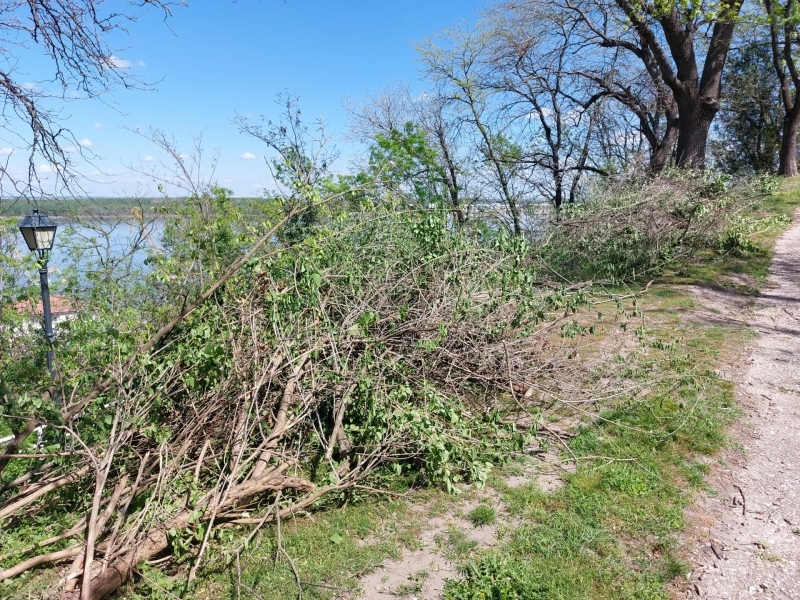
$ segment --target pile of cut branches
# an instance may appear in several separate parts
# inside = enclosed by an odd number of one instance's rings
[[[759,180],[740,181],[733,185],[728,179],[712,174],[678,171],[668,173],[661,177],[642,180],[630,174],[595,182],[595,188],[588,193],[587,201],[563,207],[559,220],[543,233],[540,254],[561,276],[569,280],[604,280],[616,283],[651,278],[670,264],[696,261],[704,250],[725,250],[738,217],[759,203],[765,197]]]
[[[0,516],[4,539],[0,579],[9,579],[37,566],[65,564],[50,581],[64,598],[103,598],[120,586],[143,561],[168,554],[188,559],[190,584],[219,527],[246,527],[242,537],[252,537],[261,526],[337,498],[387,487],[391,477],[453,489],[458,481],[484,482],[490,467],[521,448],[525,439],[507,416],[522,405],[520,401],[544,369],[551,368],[545,337],[560,320],[587,300],[581,292],[536,286],[537,275],[527,262],[528,247],[521,238],[502,236],[487,244],[451,230],[442,216],[429,212],[394,213],[387,209],[314,230],[294,246],[281,245],[270,231],[206,291],[136,347],[119,330],[109,342],[118,357],[91,384],[82,365],[83,328],[98,329],[97,314],[82,315],[61,340],[59,384],[62,406],[15,400],[19,428],[0,465],[14,477],[0,488]],[[27,434],[45,424],[37,443]],[[32,527],[46,520],[51,528]]]

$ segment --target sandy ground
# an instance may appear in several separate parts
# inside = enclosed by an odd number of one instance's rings
[[[432,517],[423,513],[424,507],[417,508],[416,517],[423,526],[416,550],[405,551],[399,560],[386,561],[384,565],[362,579],[361,584],[361,598],[369,599],[392,598],[414,600],[436,600],[442,598],[446,580],[459,578],[457,566],[449,557],[444,545],[444,540],[453,529],[464,531],[465,537],[479,548],[491,547],[496,542],[494,526],[474,527],[464,516],[478,505],[477,501],[462,502],[454,498],[452,505],[444,515]],[[502,510],[495,497],[482,497],[483,502],[494,506],[497,511]]]
[[[708,482],[714,492],[701,496],[687,515],[690,525],[685,542],[691,554],[692,571],[680,597],[715,599],[771,598],[800,600],[800,216],[798,212],[794,224],[778,241],[770,278],[751,310],[726,304],[726,298],[716,298],[722,310],[712,309],[708,316],[736,321],[745,320],[758,334],[739,369],[722,375],[736,383],[738,402],[746,414],[732,432],[739,447],[722,455]]]

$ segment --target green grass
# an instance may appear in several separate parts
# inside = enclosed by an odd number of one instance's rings
[[[705,467],[694,459],[695,455],[715,452],[725,444],[724,427],[736,416],[731,385],[718,379],[711,369],[723,344],[741,343],[745,335],[732,331],[726,336],[699,326],[662,323],[662,330],[648,330],[644,343],[669,335],[676,336],[659,345],[666,350],[657,350],[649,343],[648,351],[627,362],[633,375],[646,381],[657,374],[666,380],[643,399],[621,399],[615,407],[602,413],[598,425],[582,427],[569,444],[579,463],[576,474],[565,475],[565,486],[552,494],[542,493],[535,484],[502,491],[508,512],[521,519],[523,524],[510,533],[506,546],[473,556],[464,567],[465,580],[448,584],[446,599],[452,600],[508,598],[531,599],[628,599],[669,598],[663,584],[688,570],[677,550],[673,535],[683,527],[683,509],[691,501],[693,491],[702,488]],[[703,343],[680,345],[678,337]]]
[[[474,527],[489,525],[495,522],[496,518],[496,514],[494,508],[484,504],[481,504],[474,509],[468,514],[468,518]]]
[[[449,560],[458,561],[463,561],[470,557],[475,552],[478,547],[477,541],[469,539],[465,531],[456,525],[450,525],[445,534],[437,534],[435,539],[442,552]]]
[[[414,519],[409,518],[409,508],[406,503],[381,499],[300,516],[282,522],[281,541],[301,577],[304,598],[309,600],[339,597],[343,590],[357,590],[359,577],[370,572],[388,558],[397,557],[406,544],[420,537]],[[296,580],[290,564],[278,549],[277,528],[273,526],[265,529],[240,556],[238,567],[235,557],[225,553],[241,542],[246,533],[230,530],[211,546],[198,575],[198,588],[185,590],[186,573],[191,565],[191,557],[163,573],[156,569],[145,570],[144,577],[138,577],[122,597],[131,600],[162,600],[176,595],[188,598],[236,599],[240,583],[242,598],[255,598],[247,588],[271,600],[296,599],[298,595]]]

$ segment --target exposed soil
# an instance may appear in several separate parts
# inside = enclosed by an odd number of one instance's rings
[[[684,542],[689,551],[692,570],[677,597],[719,599],[761,598],[800,599],[800,221],[797,214],[793,226],[779,238],[768,284],[750,303],[740,295],[723,288],[694,290],[704,307],[697,316],[710,324],[738,322],[748,324],[757,334],[742,363],[722,376],[735,382],[737,399],[745,415],[733,430],[734,448],[724,453],[713,468],[708,481],[711,492],[700,497],[687,515],[690,523]]]
[[[496,529],[494,525],[474,527],[464,516],[478,505],[477,501],[460,502],[454,498],[452,506],[444,515],[431,517],[422,506],[417,510],[415,516],[423,527],[416,548],[405,552],[400,559],[385,562],[383,566],[363,578],[361,582],[362,597],[367,599],[396,597],[412,600],[434,600],[442,597],[446,579],[458,579],[457,565],[449,556],[447,540],[453,532],[463,532],[466,542],[481,548],[491,547],[496,542]],[[499,506],[489,495],[481,499],[483,503],[493,505],[496,511],[501,510]]]
[[[447,579],[460,579],[456,554],[458,550],[453,543],[454,539],[461,539],[463,544],[471,546],[471,551],[488,548],[503,542],[503,534],[508,528],[519,525],[518,519],[507,512],[497,493],[490,489],[479,490],[466,486],[468,490],[464,497],[453,497],[450,505],[444,513],[432,516],[429,506],[420,506],[415,509],[413,518],[417,519],[421,530],[415,549],[406,550],[398,560],[388,560],[380,567],[362,579],[357,597],[366,599],[395,598],[407,600],[441,600]],[[504,482],[511,487],[527,485],[535,481],[542,491],[552,491],[563,485],[562,474],[571,467],[563,465],[556,452],[546,452],[519,463],[524,467],[522,474],[505,477]],[[468,519],[468,514],[480,504],[491,506],[496,512],[496,521],[490,525],[476,526]]]

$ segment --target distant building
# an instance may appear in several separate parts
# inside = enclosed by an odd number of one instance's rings
[[[67,321],[74,319],[77,315],[78,310],[76,305],[66,297],[55,295],[50,298],[52,320],[55,331],[58,325]],[[12,309],[21,315],[27,315],[30,322],[40,322],[43,312],[42,303],[40,299],[35,307],[28,301],[22,301],[13,305]],[[29,333],[28,324],[23,324],[22,333],[26,334]]]

